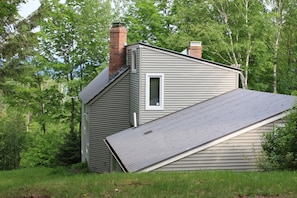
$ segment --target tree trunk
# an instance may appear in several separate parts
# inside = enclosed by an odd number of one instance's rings
[[[277,5],[276,8],[278,13],[277,13],[278,15],[276,19],[277,31],[275,35],[275,39],[274,54],[274,60],[273,77],[273,92],[276,93],[277,93],[277,69],[278,57],[278,53],[280,37],[282,26],[283,21],[283,17],[284,1],[282,0],[278,0],[280,1],[276,1]]]

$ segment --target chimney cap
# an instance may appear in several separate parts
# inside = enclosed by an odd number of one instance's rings
[[[190,46],[201,46],[202,44],[202,42],[200,41],[191,41],[190,44]]]
[[[112,27],[121,27],[125,26],[125,23],[123,22],[113,22],[112,25]]]

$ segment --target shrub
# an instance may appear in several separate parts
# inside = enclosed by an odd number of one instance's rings
[[[275,130],[264,135],[264,140],[262,144],[263,154],[264,154],[260,160],[259,167],[265,170],[297,170],[297,110],[297,104],[295,107],[287,117],[285,127],[280,128],[276,128]]]
[[[40,166],[51,167],[56,165],[56,154],[58,153],[58,149],[61,142],[60,134],[52,132],[53,133],[48,133],[44,134],[40,133],[36,133],[28,134],[27,137],[27,144],[30,144],[27,149],[21,152],[21,159],[20,166],[23,167],[35,167]]]

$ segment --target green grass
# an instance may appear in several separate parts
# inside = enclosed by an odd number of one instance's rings
[[[97,174],[93,173],[85,174],[72,174],[60,169],[38,168],[24,169],[10,171],[0,171],[0,197],[61,197],[132,197],[229,197],[297,197],[297,172],[238,172],[216,171],[178,172],[148,173],[128,174],[121,173],[105,174]]]

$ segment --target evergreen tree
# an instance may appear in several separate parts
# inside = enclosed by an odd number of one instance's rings
[[[66,135],[64,137],[64,141],[61,145],[58,152],[57,157],[58,164],[67,166],[78,163],[81,161],[81,149],[80,144],[81,142],[80,133],[76,132],[69,132],[71,133],[66,133]]]

